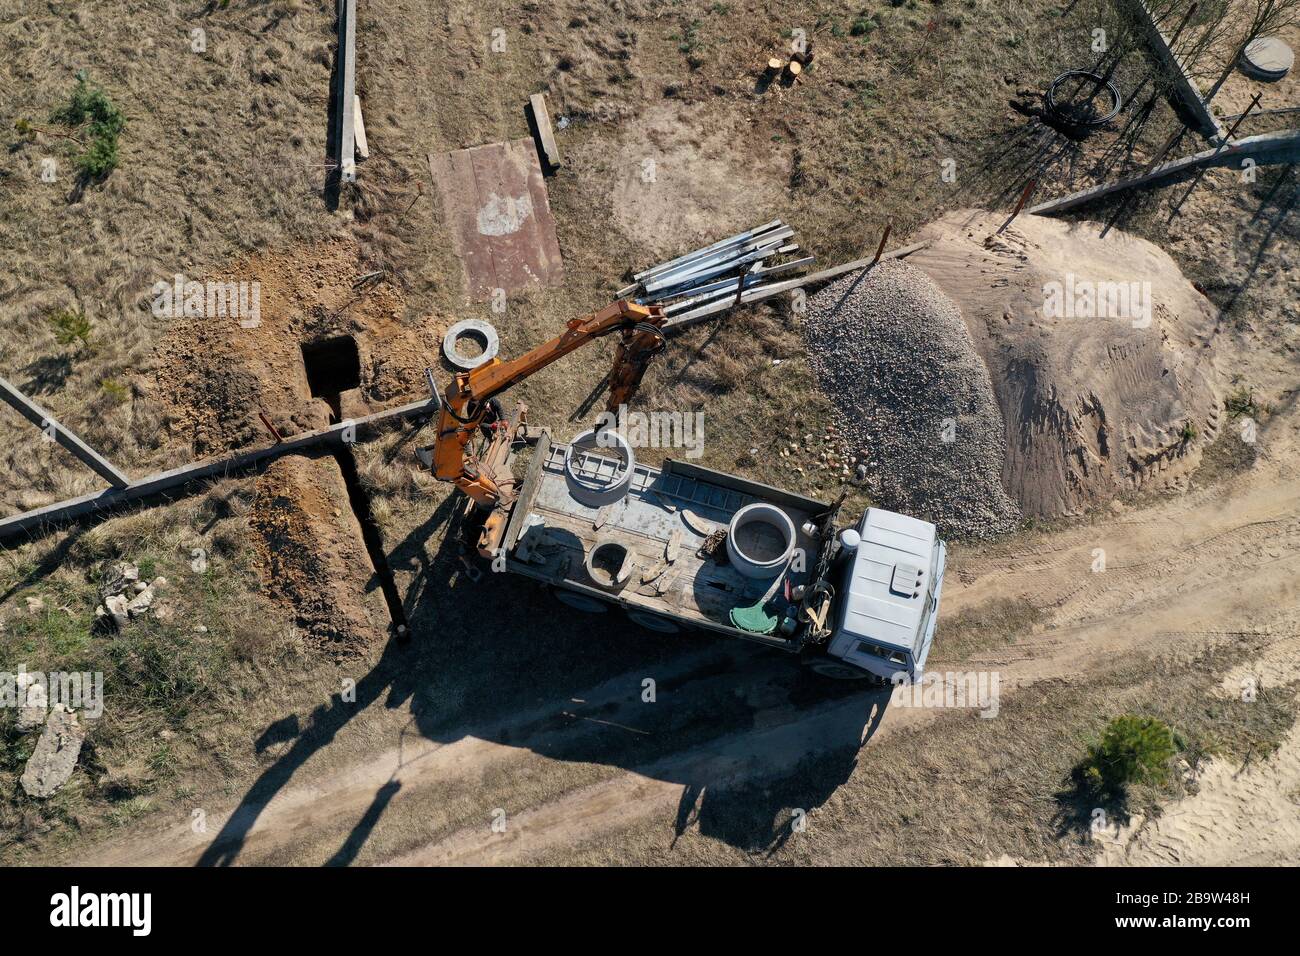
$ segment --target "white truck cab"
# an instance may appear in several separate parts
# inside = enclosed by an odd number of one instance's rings
[[[860,539],[854,549],[845,548],[836,584],[837,598],[836,626],[826,653],[888,681],[915,681],[921,675],[932,644],[946,560],[946,548],[933,524],[887,510],[870,507],[855,528]]]

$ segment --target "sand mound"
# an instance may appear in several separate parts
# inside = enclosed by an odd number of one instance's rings
[[[886,260],[870,271],[850,274],[809,298],[805,335],[818,385],[834,402],[848,451],[866,461],[866,479],[873,496],[883,505],[934,521],[945,535],[987,536],[1011,529],[1020,516],[1001,485],[1004,427],[989,376],[954,303],[921,272],[898,260]]]
[[[1215,310],[1184,278],[1172,259],[1151,243],[1113,231],[1102,241],[1096,223],[1072,224],[1024,214],[1000,236],[990,238],[1005,216],[966,209],[949,214],[924,229],[919,237],[933,243],[906,261],[925,272],[956,303],[991,377],[1007,432],[1003,484],[1026,514],[1049,516],[1076,513],[1130,489],[1165,485],[1181,479],[1199,463],[1203,446],[1218,432],[1220,406],[1210,352],[1216,326]]]

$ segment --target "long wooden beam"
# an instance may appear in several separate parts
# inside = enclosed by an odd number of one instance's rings
[[[279,443],[203,462],[192,463],[148,476],[120,487],[59,502],[0,520],[0,542],[24,532],[29,532],[151,496],[201,480],[238,474],[261,463],[317,445],[332,442],[351,443],[365,431],[380,423],[397,419],[430,416],[438,411],[438,400],[434,398],[408,404],[291,437]]]
[[[1199,133],[1217,144],[1226,138],[1225,130],[1202,96],[1198,85],[1179,56],[1171,49],[1169,40],[1156,22],[1153,13],[1144,0],[1131,0],[1137,17],[1142,24],[1148,44],[1172,81],[1173,91],[1194,122]]]
[[[355,66],[356,0],[338,0],[338,39],[336,61],[338,72],[336,87],[336,114],[339,124],[339,159],[340,175],[343,182],[356,182],[355,152],[356,142],[355,95]]]
[[[1300,162],[1300,129],[1253,136],[1163,164],[1143,174],[1085,190],[1039,204],[1029,211],[1034,214],[1051,215],[1131,188],[1147,186],[1188,171],[1239,164],[1246,159],[1252,159],[1259,165],[1291,164]]]
[[[26,396],[20,390],[0,376],[0,399],[7,403],[40,429],[43,433],[66,449],[115,488],[126,488],[130,483],[130,479],[73,433],[60,424],[49,412]]]

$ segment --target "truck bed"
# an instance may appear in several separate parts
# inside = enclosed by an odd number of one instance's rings
[[[637,463],[630,491],[622,500],[595,510],[570,497],[564,475],[565,444],[552,444],[544,432],[535,448],[504,539],[507,569],[545,582],[686,624],[710,629],[788,649],[797,649],[800,641],[776,635],[765,636],[733,627],[728,614],[733,608],[753,605],[774,587],[775,582],[746,578],[726,563],[696,554],[707,536],[682,516],[686,510],[712,527],[725,531],[736,511],[757,500],[773,504],[788,514],[797,530],[797,544],[808,555],[804,571],[788,575],[792,584],[809,582],[819,543],[802,532],[802,524],[830,508],[821,502],[680,461],[668,461],[662,470]],[[623,589],[615,591],[597,585],[586,572],[585,555],[598,542],[609,540],[619,543],[635,556],[637,567]],[[610,458],[588,453],[581,458],[584,472],[610,467]],[[667,565],[665,554],[675,549],[675,560]]]

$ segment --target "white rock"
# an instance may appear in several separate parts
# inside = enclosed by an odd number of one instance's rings
[[[43,798],[53,795],[72,775],[84,741],[85,733],[74,713],[60,707],[51,711],[44,730],[25,768],[20,781],[25,791],[32,797]]]
[[[17,728],[21,733],[33,730],[45,723],[47,715],[47,697],[44,685],[38,683],[30,673],[23,671],[18,674],[16,678],[19,705],[17,719]]]
[[[129,620],[129,605],[125,595],[115,595],[107,598],[105,602],[106,611],[112,616],[115,625],[119,630],[125,628]]]
[[[44,603],[41,597],[25,597],[27,612],[34,615],[44,609]]]
[[[135,616],[144,613],[152,604],[154,597],[154,593],[151,587],[146,586],[146,588],[138,593],[127,605],[127,611],[130,616]]]

